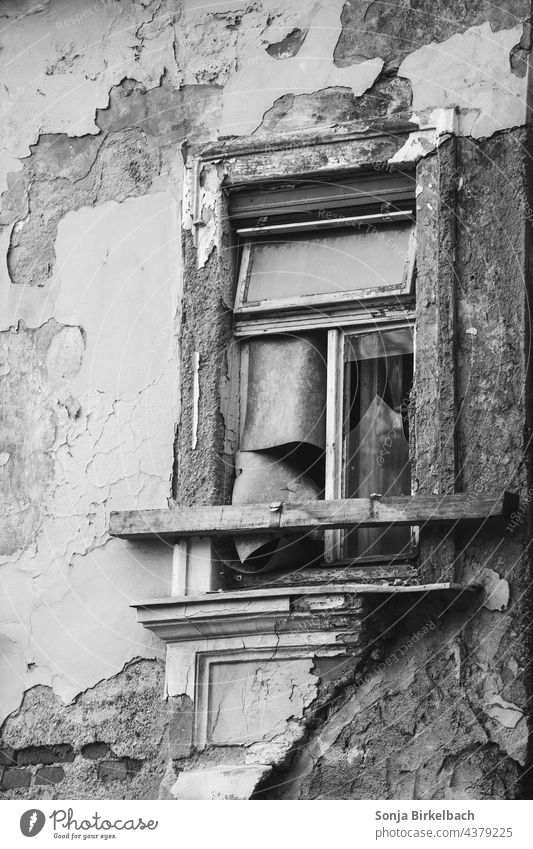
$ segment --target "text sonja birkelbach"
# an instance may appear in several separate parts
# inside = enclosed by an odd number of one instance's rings
[[[413,809],[409,811],[402,810],[392,811],[387,811],[377,810],[375,813],[375,820],[382,821],[404,822],[407,821],[456,821],[475,820],[475,816],[473,811],[468,809],[464,811],[460,811],[447,809],[435,810]]]
[[[54,837],[77,839],[85,837],[90,833],[93,837],[97,834],[101,837],[114,837],[118,833],[136,831],[154,831],[158,826],[158,820],[145,820],[141,817],[123,818],[115,818],[111,815],[104,816],[96,812],[88,816],[77,816],[72,808],[66,809],[56,809],[49,815],[54,831]]]

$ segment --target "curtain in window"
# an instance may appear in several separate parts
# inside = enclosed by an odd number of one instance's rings
[[[413,370],[413,346],[412,329],[405,328],[353,337],[347,346],[345,383],[347,406],[345,420],[345,489],[347,497],[362,498],[378,493],[384,496],[411,495],[411,485],[408,434],[408,412]],[[347,557],[361,557],[393,555],[408,551],[410,544],[410,529],[404,527],[355,529],[345,533],[345,552]]]

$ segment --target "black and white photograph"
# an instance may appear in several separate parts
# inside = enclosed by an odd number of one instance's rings
[[[357,847],[530,846],[533,791],[533,365],[531,361],[533,268],[532,2],[510,0],[0,0],[0,822],[8,847],[57,845],[57,840],[115,840],[125,846],[291,846],[320,847],[344,834]]]

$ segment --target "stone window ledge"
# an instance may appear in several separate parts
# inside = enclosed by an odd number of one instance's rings
[[[310,586],[306,587],[272,587],[261,589],[226,592],[222,591],[189,596],[154,599],[135,603],[138,621],[166,642],[179,642],[225,636],[232,637],[262,633],[317,633],[336,632],[337,638],[344,633],[343,641],[349,641],[349,635],[356,636],[351,626],[374,611],[384,621],[404,606],[412,614],[428,607],[437,608],[442,611],[467,606],[477,595],[480,587],[449,582],[406,586],[359,584]]]

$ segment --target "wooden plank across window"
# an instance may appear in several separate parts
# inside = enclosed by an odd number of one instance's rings
[[[396,525],[421,525],[461,521],[477,521],[507,517],[518,505],[518,497],[512,493],[492,494],[455,494],[439,496],[412,496],[331,500],[302,503],[288,502],[269,504],[181,507],[167,509],[112,512],[110,519],[110,533],[114,536],[130,539],[157,537],[174,539],[193,536],[224,536],[259,533],[302,532],[317,528],[322,529],[348,528],[356,526],[369,527]]]

